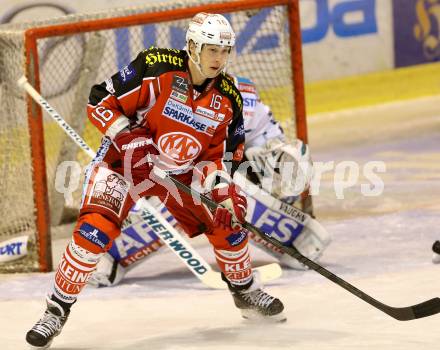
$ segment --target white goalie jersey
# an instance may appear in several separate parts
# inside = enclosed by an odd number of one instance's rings
[[[267,143],[271,139],[277,138],[283,141],[285,140],[282,129],[278,122],[274,120],[272,113],[269,107],[263,103],[260,100],[254,83],[248,79],[240,77],[236,77],[235,80],[238,88],[242,95],[243,101],[243,112],[245,132],[245,148],[257,146],[261,147]]]
[[[246,78],[236,77],[235,82],[243,97],[243,110],[245,133],[245,154],[263,189],[278,199],[291,204],[297,200],[300,194],[309,187],[313,174],[313,166],[308,146],[298,139],[287,141],[280,125],[273,117],[270,107],[266,105],[260,100],[256,87],[253,82]]]

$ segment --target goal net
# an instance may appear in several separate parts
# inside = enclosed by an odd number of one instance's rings
[[[50,271],[52,267],[50,230],[64,220],[69,211],[78,207],[82,190],[80,173],[90,159],[64,133],[17,85],[17,80],[23,75],[78,133],[95,149],[99,146],[101,136],[87,120],[86,106],[91,86],[105,80],[133,60],[139,51],[151,46],[181,48],[185,45],[185,30],[190,18],[199,11],[222,13],[230,20],[237,34],[235,59],[228,65],[228,72],[251,79],[256,83],[261,99],[271,107],[275,118],[281,122],[289,137],[299,136],[306,140],[303,81],[301,55],[298,0],[246,0],[242,1],[188,0],[120,9],[90,14],[76,14],[40,22],[0,25],[0,207],[3,218],[0,222],[0,242],[24,235],[29,237],[27,256],[8,262],[0,262],[0,272]]]

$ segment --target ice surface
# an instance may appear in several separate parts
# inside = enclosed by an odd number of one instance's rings
[[[285,349],[306,350],[383,350],[408,350],[437,349],[440,343],[440,316],[405,322],[396,321],[314,272],[285,270],[282,278],[268,285],[267,289],[285,303],[288,322],[278,325],[263,325],[249,324],[241,319],[228,292],[207,289],[185,269],[173,254],[165,249],[129,273],[121,286],[104,289],[86,288],[75,306],[63,332],[53,343],[52,349],[66,349],[203,350]],[[409,306],[440,295],[440,266],[431,264],[431,245],[440,235],[440,161],[438,116],[423,112],[427,101],[399,107],[393,106],[375,110],[369,118],[361,118],[352,126],[346,125],[347,136],[342,143],[334,142],[333,136],[343,132],[344,124],[336,117],[311,120],[311,146],[315,139],[314,161],[329,161],[354,160],[362,164],[370,160],[384,160],[388,170],[383,176],[386,191],[380,197],[363,197],[358,187],[350,189],[343,200],[336,200],[331,175],[325,176],[321,194],[314,199],[319,220],[333,236],[333,242],[320,261],[325,267],[380,301],[393,306]],[[26,349],[24,338],[26,332],[40,316],[44,308],[43,300],[54,274],[22,274],[18,275],[0,275],[0,350]],[[393,113],[401,113],[402,119],[397,131],[390,129],[388,138],[384,137],[385,131],[380,128],[395,117]],[[194,243],[208,261],[213,262],[212,253],[201,238]],[[259,264],[274,261],[268,256],[254,249],[254,260]],[[58,257],[66,241],[60,240],[55,243]],[[420,112],[417,121],[407,116],[413,109]],[[414,132],[401,128],[405,122]],[[321,134],[326,135],[326,139],[317,139]]]

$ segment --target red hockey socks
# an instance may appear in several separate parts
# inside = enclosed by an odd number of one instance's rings
[[[249,252],[247,243],[243,248],[238,251],[220,250],[214,249],[215,254],[217,262],[223,273],[230,283],[236,286],[243,286],[249,284],[252,280],[252,270]]]
[[[66,248],[55,275],[55,283],[53,289],[53,296],[66,304],[72,304],[75,302],[78,295],[86,284],[95,269],[98,262],[103,253],[95,254],[79,246],[72,240]]]

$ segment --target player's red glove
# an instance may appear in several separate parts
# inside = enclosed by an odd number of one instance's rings
[[[218,207],[214,213],[214,227],[219,228],[233,232],[241,230],[242,226],[241,224],[245,222],[246,211],[247,207],[247,201],[245,196],[240,187],[234,184],[218,184],[211,192],[211,198],[222,206]]]
[[[147,129],[142,127],[135,127],[131,129],[124,130],[117,134],[113,141],[114,146],[121,154],[122,165],[124,170],[124,176],[131,177],[147,177],[153,165],[149,156],[159,154],[152,142],[152,139],[149,137]]]

